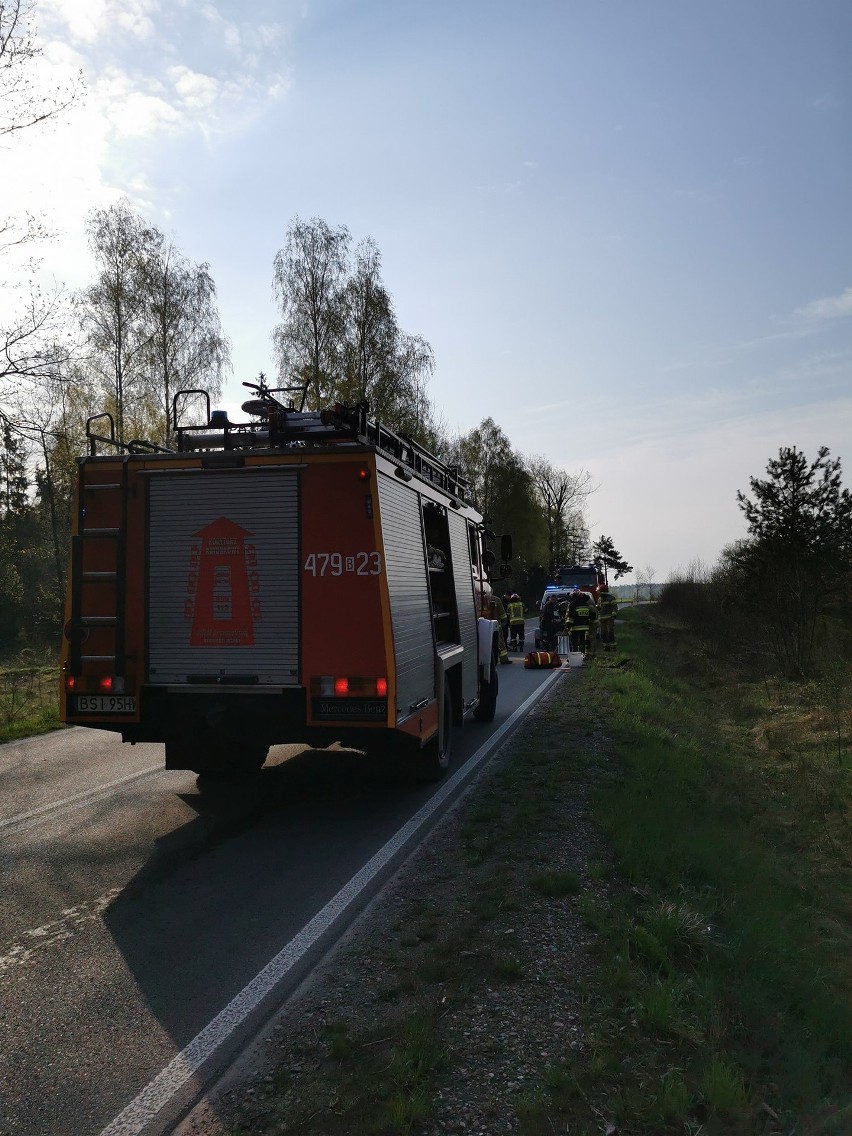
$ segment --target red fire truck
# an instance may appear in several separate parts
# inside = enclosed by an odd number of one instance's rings
[[[560,565],[555,575],[555,581],[560,588],[575,588],[589,593],[597,603],[601,594],[606,588],[605,576],[592,564]]]
[[[174,451],[143,442],[118,442],[110,414],[88,420],[89,455],[79,460],[61,678],[61,717],[64,722],[117,731],[126,742],[164,742],[166,765],[213,777],[242,775],[260,769],[272,744],[299,742],[322,748],[336,741],[366,752],[389,752],[429,777],[440,777],[449,763],[452,731],[469,715],[488,722],[494,717],[498,691],[498,635],[491,615],[488,570],[494,561],[481,516],[465,501],[465,483],[455,470],[411,440],[367,419],[366,405],[310,413],[290,388],[268,388],[262,381],[243,408],[249,419],[236,425],[201,392],[180,392],[173,401]],[[179,425],[178,418],[192,398],[206,409],[205,425]]]

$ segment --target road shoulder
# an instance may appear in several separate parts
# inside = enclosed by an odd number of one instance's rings
[[[587,808],[590,768],[606,771],[607,743],[598,725],[576,709],[588,676],[580,672],[564,675],[488,765],[472,789],[430,835],[233,1068],[179,1127],[180,1136],[224,1136],[235,1132],[366,1133],[394,1124],[424,1132],[510,1132],[547,1080],[563,1068],[581,1041],[578,1008],[589,967],[591,935],[581,916],[582,894],[600,889],[595,864],[604,853]]]

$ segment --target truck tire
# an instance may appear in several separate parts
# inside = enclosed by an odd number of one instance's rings
[[[475,719],[482,722],[490,722],[494,720],[496,710],[499,686],[498,675],[498,658],[496,643],[492,649],[491,672],[491,681],[481,681],[479,702],[474,712]]]
[[[452,753],[453,707],[449,685],[445,685],[444,691],[442,719],[437,736],[428,743],[420,754],[417,766],[418,780],[435,782],[441,779],[448,770]]]

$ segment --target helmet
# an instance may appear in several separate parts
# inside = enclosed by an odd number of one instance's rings
[[[520,596],[516,593],[513,593],[510,598],[512,602],[515,602],[520,600]]]

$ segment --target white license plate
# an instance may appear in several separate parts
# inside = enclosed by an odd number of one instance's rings
[[[78,713],[92,712],[99,713],[124,713],[135,712],[136,706],[135,696],[119,695],[100,695],[84,696],[80,695],[72,699],[72,709]]]

